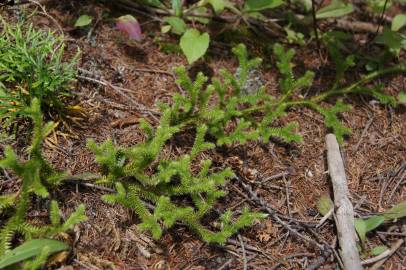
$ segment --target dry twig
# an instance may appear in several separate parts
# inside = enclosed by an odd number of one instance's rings
[[[374,116],[371,116],[367,123],[366,124],[363,130],[360,138],[358,142],[355,147],[354,152],[357,152],[360,145],[367,132],[373,121],[374,120]]]
[[[261,206],[261,208],[271,215],[274,219],[286,229],[293,235],[303,240],[307,243],[321,250],[325,250],[327,248],[322,244],[321,244],[305,235],[302,234],[295,229],[290,225],[281,219],[276,211],[267,205],[267,203],[254,192],[250,186],[242,181],[237,177],[237,179],[245,190],[249,195],[251,200],[252,200],[257,204]]]
[[[131,90],[117,86],[116,86],[109,82],[105,80],[101,79],[97,79],[81,75],[77,75],[77,78],[101,85],[106,87],[110,87],[112,89],[117,93],[128,100],[131,104],[139,109],[139,110],[147,112],[154,120],[159,122],[158,118],[154,115],[158,115],[158,112],[152,109],[147,108],[146,106],[137,102],[126,94],[123,92],[133,92]],[[78,70],[83,73],[87,74],[91,72],[89,72],[85,70],[79,68]]]
[[[238,234],[238,238],[240,242],[243,256],[243,269],[246,270],[247,270],[247,259],[246,255],[245,246],[242,238],[240,234]]]
[[[360,259],[356,245],[356,234],[354,224],[354,213],[352,204],[349,198],[349,194],[343,161],[340,152],[339,146],[336,137],[332,134],[328,134],[326,137],[327,155],[328,167],[331,180],[333,185],[334,195],[334,201],[336,212],[335,218],[340,246],[340,253],[345,269],[357,270],[357,269],[361,270],[362,268]]]
[[[363,32],[374,33],[378,30],[378,33],[382,32],[376,24],[374,24],[367,22],[355,21],[351,21],[344,19],[339,19],[335,21],[336,23],[336,27],[341,29],[350,31],[355,32]]]

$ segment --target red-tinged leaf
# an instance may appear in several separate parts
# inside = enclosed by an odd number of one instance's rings
[[[131,15],[124,15],[126,16],[122,16],[117,19],[116,27],[121,31],[129,35],[127,36],[132,40],[141,41],[143,38],[140,25],[137,20],[136,18],[135,18]]]

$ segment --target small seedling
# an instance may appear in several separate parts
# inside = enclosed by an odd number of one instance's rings
[[[406,201],[404,201],[394,206],[380,215],[375,215],[366,219],[359,219],[361,218],[355,220],[355,227],[359,237],[361,241],[362,247],[364,244],[367,240],[367,233],[373,231],[380,226],[386,221],[395,221],[401,218],[406,217]],[[388,248],[386,247],[379,246],[374,248],[369,252],[373,255],[378,253],[380,254]]]

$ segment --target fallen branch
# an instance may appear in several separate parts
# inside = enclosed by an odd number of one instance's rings
[[[247,270],[247,260],[245,248],[244,243],[240,234],[238,234],[238,238],[240,242],[243,256],[243,269],[246,270]]]
[[[318,228],[323,225],[325,221],[326,222],[332,215],[333,217],[334,212],[334,208],[331,208],[323,217],[319,222],[316,227],[317,228]]]
[[[321,256],[316,259],[310,264],[309,265],[306,269],[307,270],[315,270],[320,268],[326,261],[331,254],[330,252],[323,252]]]
[[[343,161],[340,152],[338,142],[334,134],[328,134],[326,137],[327,157],[329,174],[333,185],[334,194],[335,216],[335,220],[337,228],[340,247],[341,248],[340,253],[345,269],[350,270],[362,270],[361,262],[356,245],[356,234],[354,224],[354,213],[352,204],[348,196],[349,194]]]
[[[341,29],[350,31],[355,32],[362,32],[375,33],[377,30],[380,34],[382,31],[378,25],[367,22],[355,21],[350,21],[342,19],[338,19],[340,20],[336,20],[336,27]]]

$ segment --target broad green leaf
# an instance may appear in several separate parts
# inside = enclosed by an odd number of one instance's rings
[[[317,208],[321,215],[322,214],[324,217],[334,206],[334,205],[331,199],[328,195],[322,195],[317,203]]]
[[[387,220],[400,219],[398,218],[406,217],[406,201],[404,201],[394,206],[390,209],[383,213],[384,218]]]
[[[385,220],[385,218],[384,217],[379,215],[380,216],[373,216],[365,220],[364,219],[366,226],[366,232],[369,232],[373,230],[382,224]]]
[[[399,103],[404,104],[406,104],[406,94],[405,92],[401,92],[399,93],[397,98]]]
[[[370,252],[371,255],[376,256],[380,255],[382,253],[388,249],[388,247],[384,246],[376,246],[378,247],[374,247]]]
[[[245,3],[244,9],[249,12],[265,10],[266,9],[275,8],[283,4],[285,2],[282,0],[247,0]]]
[[[223,0],[209,0],[209,2],[212,6],[214,10],[217,14],[223,11],[225,7],[225,1]]]
[[[391,29],[393,31],[397,31],[401,29],[402,27],[406,25],[406,15],[404,14],[399,14],[394,17],[392,22]]]
[[[372,216],[371,218],[365,219],[355,219],[355,225],[354,223],[357,232],[362,242],[364,242],[366,238],[366,233],[367,233],[373,230],[382,224],[385,220],[386,219],[382,216]]]
[[[353,12],[354,8],[352,4],[348,3],[347,4],[339,0],[332,0],[330,4],[324,7],[317,11],[316,16],[317,19],[330,18],[335,17],[339,17],[347,15]]]
[[[200,34],[200,32],[196,29],[188,29],[180,39],[180,46],[183,52],[187,58],[189,64],[191,64],[197,60],[205,54],[208,48],[210,40],[209,34],[207,33]]]
[[[91,23],[93,18],[91,16],[87,15],[81,15],[76,21],[74,26],[77,27],[82,27],[87,26]]]
[[[366,226],[367,228],[365,221],[362,219],[355,219],[354,225],[360,239],[363,243],[366,239],[366,232],[367,234]]]
[[[187,26],[183,19],[180,19],[182,18],[171,16],[173,17],[165,17],[163,20],[171,26],[172,33],[179,35],[183,34],[186,30],[187,28]]]
[[[26,242],[16,248],[5,254],[0,258],[0,269],[2,269],[13,264],[17,263],[41,254],[43,248],[48,247],[49,249],[49,253],[53,253],[65,250],[70,247],[66,244],[57,240],[47,239],[35,239]]]

